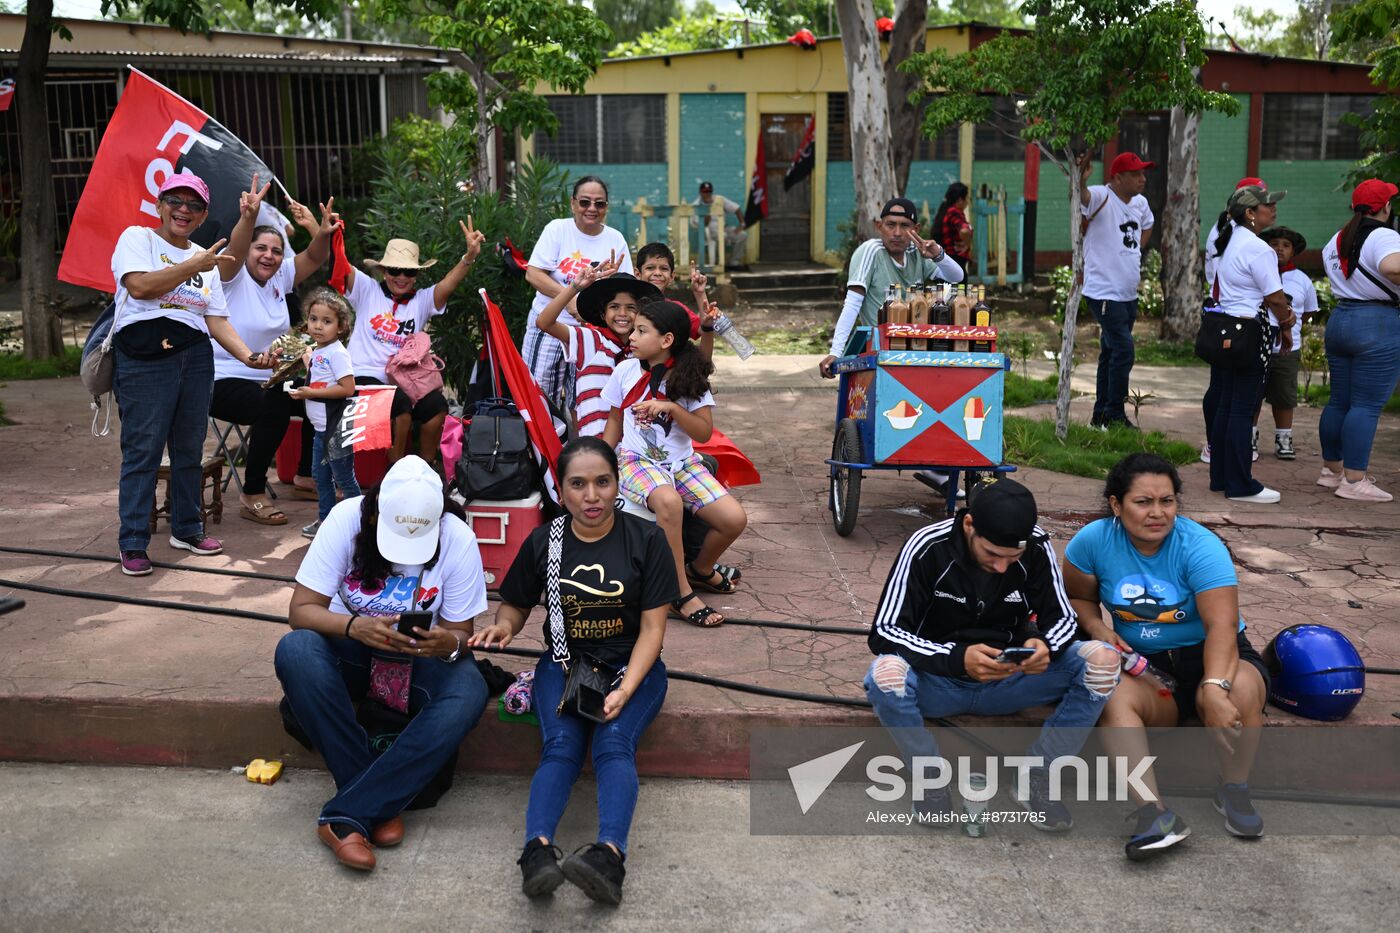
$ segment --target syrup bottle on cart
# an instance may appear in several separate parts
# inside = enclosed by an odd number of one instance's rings
[[[909,320],[909,305],[903,296],[903,289],[898,289],[896,293],[894,300],[890,302],[888,315],[890,324],[907,324]],[[909,344],[908,339],[901,337],[891,337],[889,341],[890,349],[907,349]]]
[[[940,284],[934,288],[930,312],[930,320],[933,325],[947,325],[950,321],[950,313],[946,298],[947,284]],[[938,351],[947,351],[951,345],[949,341],[942,338],[929,341],[930,349]]]
[[[909,303],[909,320],[912,325],[925,326],[930,323],[930,305],[927,287],[921,286],[913,290]],[[910,349],[921,350],[928,350],[928,340],[923,338],[914,338],[909,342]]]
[[[978,285],[977,290],[976,301],[972,310],[975,325],[979,327],[990,327],[990,309],[985,300],[985,286]],[[991,342],[986,340],[979,340],[972,343],[972,351],[986,353],[991,351]]]

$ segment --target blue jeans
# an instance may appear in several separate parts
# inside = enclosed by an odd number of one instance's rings
[[[1333,312],[1326,326],[1325,344],[1331,379],[1331,395],[1320,419],[1319,430],[1323,459],[1329,462],[1342,461],[1345,469],[1363,471],[1367,468],[1379,416],[1400,378],[1400,312],[1391,306],[1343,300]]]
[[[172,536],[182,538],[204,534],[201,512],[202,458],[214,378],[212,347],[208,340],[200,340],[166,358],[140,361],[114,347],[114,390],[121,419],[122,464],[119,485],[119,550],[146,550],[150,540],[150,518],[163,451],[168,447],[171,464],[169,486],[171,504],[170,527]]]
[[[483,713],[488,690],[470,652],[451,664],[436,658],[413,658],[408,711],[414,717],[386,752],[375,758],[364,728],[357,722],[355,705],[368,691],[371,650],[360,642],[298,628],[280,639],[273,658],[276,672],[297,721],[325,761],[335,781],[338,792],[322,809],[318,823],[346,822],[367,836],[373,826],[395,817],[442,768]]]
[[[337,502],[337,490],[346,498],[358,496],[362,493],[355,474],[353,454],[334,459],[327,459],[326,454],[329,440],[327,431],[317,431],[312,446],[312,474],[315,480],[318,496],[318,518],[323,521]]]
[[[963,715],[1008,715],[1036,705],[1058,704],[1027,753],[1042,757],[1047,765],[1055,758],[1074,755],[1080,750],[1103,710],[1109,696],[1090,689],[1085,683],[1087,661],[1081,653],[1082,646],[1100,643],[1074,642],[1039,675],[1017,673],[999,681],[984,682],[933,675],[910,666],[901,692],[888,692],[875,685],[876,658],[864,680],[867,695],[880,722],[889,729],[907,763],[916,757],[938,756],[936,739],[924,725],[924,718]]]
[[[1115,301],[1103,299],[1087,298],[1089,306],[1100,329],[1100,352],[1097,369],[1096,396],[1093,413],[1094,422],[1127,421],[1124,404],[1129,392],[1129,380],[1135,357],[1135,349],[1132,330],[1138,311],[1138,301]]]
[[[1246,367],[1238,369],[1212,365],[1210,369],[1210,383],[1202,402],[1208,440],[1211,448],[1210,489],[1232,497],[1250,496],[1262,491],[1264,485],[1252,477],[1253,425],[1259,407],[1265,380],[1266,364],[1256,355]]]
[[[531,782],[526,817],[526,840],[542,837],[553,841],[591,739],[593,768],[597,783],[598,843],[615,845],[624,855],[627,850],[627,841],[638,794],[636,750],[639,739],[657,715],[665,699],[668,684],[665,665],[658,659],[616,719],[602,725],[572,713],[556,714],[565,681],[563,667],[545,656],[536,665],[531,706],[539,717],[543,744],[541,760]]]

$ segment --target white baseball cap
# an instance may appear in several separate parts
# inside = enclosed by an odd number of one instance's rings
[[[441,479],[424,460],[417,456],[409,455],[398,460],[386,474],[380,485],[376,537],[378,548],[385,559],[398,564],[424,564],[432,558],[438,547],[438,526],[443,510],[443,488]]]

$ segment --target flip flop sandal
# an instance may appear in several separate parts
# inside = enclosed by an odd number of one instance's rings
[[[706,592],[724,595],[729,595],[735,592],[736,588],[731,579],[718,571],[714,571],[707,577],[703,577],[696,573],[691,565],[687,563],[685,568],[688,581],[696,588]],[[719,583],[712,582],[715,577],[719,578]]]
[[[737,582],[742,580],[742,573],[740,569],[736,567],[719,563],[714,564],[714,572],[721,574],[727,580],[731,582]]]
[[[318,501],[319,497],[316,489],[310,489],[300,486],[292,485],[291,490],[291,498],[299,500]]]
[[[723,619],[719,622],[711,622],[707,621],[712,615],[719,615],[718,611],[708,606],[704,606],[700,609],[686,615],[682,609],[685,604],[696,597],[696,593],[693,591],[686,594],[671,604],[677,615],[689,624],[704,628],[717,627],[723,624]]]
[[[286,525],[288,520],[285,514],[278,508],[264,503],[257,503],[253,506],[241,505],[239,514],[243,518],[262,525],[276,526]]]

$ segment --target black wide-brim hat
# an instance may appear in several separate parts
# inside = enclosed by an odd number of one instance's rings
[[[621,293],[631,294],[636,298],[639,306],[650,300],[664,297],[657,287],[630,274],[619,272],[592,284],[578,294],[576,304],[578,317],[584,321],[599,327],[606,327],[604,311],[615,296]]]
[[[1278,239],[1286,239],[1291,243],[1295,256],[1305,251],[1307,247],[1307,242],[1301,233],[1286,227],[1273,227],[1258,235],[1266,244]]]

